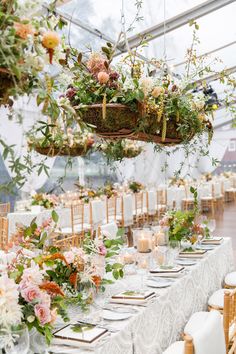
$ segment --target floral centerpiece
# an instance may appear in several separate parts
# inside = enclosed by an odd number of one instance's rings
[[[58,35],[54,30],[58,21],[47,21],[42,18],[39,18],[36,14],[38,10],[33,2],[29,11],[25,12],[24,4],[17,0],[0,1],[0,35],[1,39],[0,68],[1,87],[0,92],[0,104],[13,104],[13,101],[8,97],[32,93],[30,92],[38,85],[39,73],[43,71],[44,67],[48,62],[46,59],[46,54],[48,51],[50,58],[50,62],[52,62],[52,57],[55,50],[59,47],[60,39]]]
[[[75,183],[75,186],[78,188],[79,192],[79,199],[85,203],[89,203],[90,201],[91,200],[95,198],[100,196],[100,193],[94,189],[90,188],[87,188],[79,184]]]
[[[49,245],[51,234],[48,228],[55,229],[57,224],[51,225],[59,220],[54,210],[51,219],[46,221],[40,227],[33,220],[29,227],[21,226],[13,237],[9,249],[15,252],[15,256],[6,268],[4,274],[0,274],[0,290],[4,301],[0,301],[0,331],[4,333],[6,341],[12,341],[11,334],[12,324],[18,324],[25,323],[29,329],[35,328],[40,333],[44,335],[49,344],[52,337],[53,325],[59,315],[67,322],[68,318],[66,311],[68,305],[72,303],[84,308],[87,304],[92,302],[94,297],[99,290],[103,290],[105,285],[111,283],[105,276],[107,272],[112,272],[115,279],[123,276],[122,264],[109,262],[109,258],[117,254],[122,243],[119,233],[117,240],[108,240],[103,236],[99,239],[92,240],[89,234],[85,237],[81,248],[72,247],[64,250]]]
[[[135,181],[131,181],[128,186],[129,189],[134,193],[138,193],[145,188],[144,187],[140,182]]]
[[[43,207],[46,209],[51,209],[56,207],[59,203],[59,199],[56,195],[52,194],[40,193],[36,193],[32,195],[32,198],[31,205],[38,205]]]
[[[208,230],[207,226],[204,226],[198,222],[199,216],[199,212],[197,198],[197,190],[192,187],[191,186],[190,190],[194,197],[194,209],[185,211],[177,210],[172,210],[167,212],[160,221],[159,223],[162,228],[167,227],[169,230],[169,238],[170,242],[173,241],[189,241],[192,245],[195,244],[198,239],[198,235],[208,235]]]
[[[103,187],[99,188],[99,192],[101,195],[105,195],[108,199],[112,197],[114,197],[118,195],[117,191],[111,182],[110,183],[106,183]]]
[[[135,142],[132,141],[128,139],[124,139],[122,140],[110,140],[112,141],[107,140],[97,144],[96,148],[104,154],[107,158],[108,162],[113,161],[121,161],[125,158],[133,158],[138,156],[143,150],[143,148]]]

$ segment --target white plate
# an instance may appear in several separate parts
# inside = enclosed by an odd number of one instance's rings
[[[125,312],[121,313],[115,312],[108,310],[103,310],[103,317],[105,320],[118,321],[127,319],[131,317],[132,315],[131,313]]]
[[[218,246],[216,245],[206,245],[202,244],[201,246],[197,247],[197,249],[202,250],[213,250]]]
[[[168,287],[174,283],[172,281],[164,280],[157,280],[159,281],[153,280],[148,280],[146,283],[147,286],[155,288],[163,288]]]
[[[194,265],[198,262],[197,261],[188,259],[179,259],[175,261],[177,262],[176,263],[180,265],[189,266]]]

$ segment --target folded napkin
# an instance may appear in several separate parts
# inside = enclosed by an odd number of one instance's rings
[[[204,239],[202,242],[202,244],[209,245],[220,245],[222,243],[223,239],[222,237],[212,237],[214,238]]]
[[[200,258],[204,256],[207,252],[206,250],[195,250],[191,251],[183,252],[183,251],[179,253],[179,258]]]
[[[149,300],[156,296],[155,292],[147,291],[143,294],[145,295],[137,295],[135,298],[135,295],[125,295],[125,293],[129,293],[129,291],[128,291],[112,296],[111,300],[110,298],[110,303],[114,303],[132,305],[139,305],[141,306],[147,304]]]
[[[158,267],[152,270],[150,270],[150,273],[162,274],[163,273],[178,273],[182,271],[183,269],[184,271],[184,267],[180,266],[175,266],[177,267]]]

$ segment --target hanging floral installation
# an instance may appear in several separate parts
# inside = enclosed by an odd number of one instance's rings
[[[120,162],[125,158],[134,158],[141,154],[144,150],[143,147],[138,144],[138,143],[128,139],[124,139],[120,140],[104,140],[100,143],[99,141],[96,145],[97,150],[102,152],[109,162],[116,161],[120,161]]]
[[[41,107],[44,118],[37,122],[27,134],[29,151],[35,151],[47,158],[55,156],[83,156],[96,149],[104,152],[110,161],[120,161],[124,158],[130,158],[139,154],[142,150],[133,148],[128,150],[126,139],[152,143],[155,151],[165,151],[167,155],[181,148],[184,148],[184,160],[197,151],[204,156],[208,154],[208,146],[212,138],[214,113],[221,105],[231,110],[230,100],[233,92],[227,93],[224,100],[212,102],[212,97],[203,78],[211,73],[217,74],[220,81],[226,84],[227,88],[234,90],[236,86],[235,80],[224,70],[217,73],[208,62],[206,57],[197,56],[197,46],[199,42],[197,35],[198,26],[194,20],[189,24],[194,27],[192,47],[187,51],[185,72],[180,75],[171,72],[165,60],[159,59],[145,61],[140,59],[138,55],[139,49],[148,44],[142,37],[137,47],[131,50],[127,47],[127,54],[123,55],[119,61],[113,61],[117,46],[109,43],[102,47],[100,52],[92,52],[85,55],[66,43],[60,31],[65,24],[60,17],[56,18],[53,12],[48,12],[48,21],[44,15],[35,16],[36,11],[30,11],[34,4],[29,1],[30,5],[26,11],[16,0],[1,2],[0,9],[1,13],[0,28],[3,44],[0,56],[0,74],[3,78],[4,89],[0,90],[1,104],[12,104],[11,98],[24,94],[29,95],[33,93],[37,95],[37,104]],[[20,163],[19,158],[14,155],[14,151],[0,138],[0,143],[3,147],[4,159],[11,157],[15,177],[8,187],[12,188],[14,184],[20,187],[24,184],[24,176],[37,167],[33,165],[30,153],[24,157],[25,163]],[[55,77],[50,74],[51,65],[55,63],[59,72]],[[38,172],[47,171],[47,166],[43,160],[38,166]],[[104,144],[93,144],[103,138]],[[30,16],[25,19],[25,12]]]
[[[39,17],[29,12],[34,8],[33,2],[30,9],[26,10],[25,6],[16,0],[0,1],[0,36],[1,40],[0,51],[0,77],[1,81],[0,96],[0,105],[13,105],[13,100],[9,97],[13,96],[15,98],[20,95],[29,94],[37,87],[39,73],[43,71],[47,63],[46,52],[48,51],[51,64],[53,59],[53,53],[58,49],[60,42],[60,37],[54,30],[57,24],[50,21],[46,21],[43,17]]]

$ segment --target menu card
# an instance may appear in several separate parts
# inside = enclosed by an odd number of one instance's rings
[[[69,340],[73,346],[76,343],[74,342],[92,343],[103,335],[108,331],[105,329],[97,327],[95,325],[77,322],[73,324],[69,324],[55,332],[54,333],[54,337],[60,339],[62,339],[67,341]]]
[[[143,292],[135,291],[131,291],[127,290],[129,291],[125,291],[116,295],[114,295],[113,294],[112,299],[128,299],[141,300],[145,300],[149,298],[150,297],[156,293],[149,291],[148,290]]]
[[[184,271],[184,267],[180,266],[171,267],[165,266],[161,266],[159,267],[158,267],[152,270],[150,270],[150,273],[178,273],[182,271],[183,269]]]

